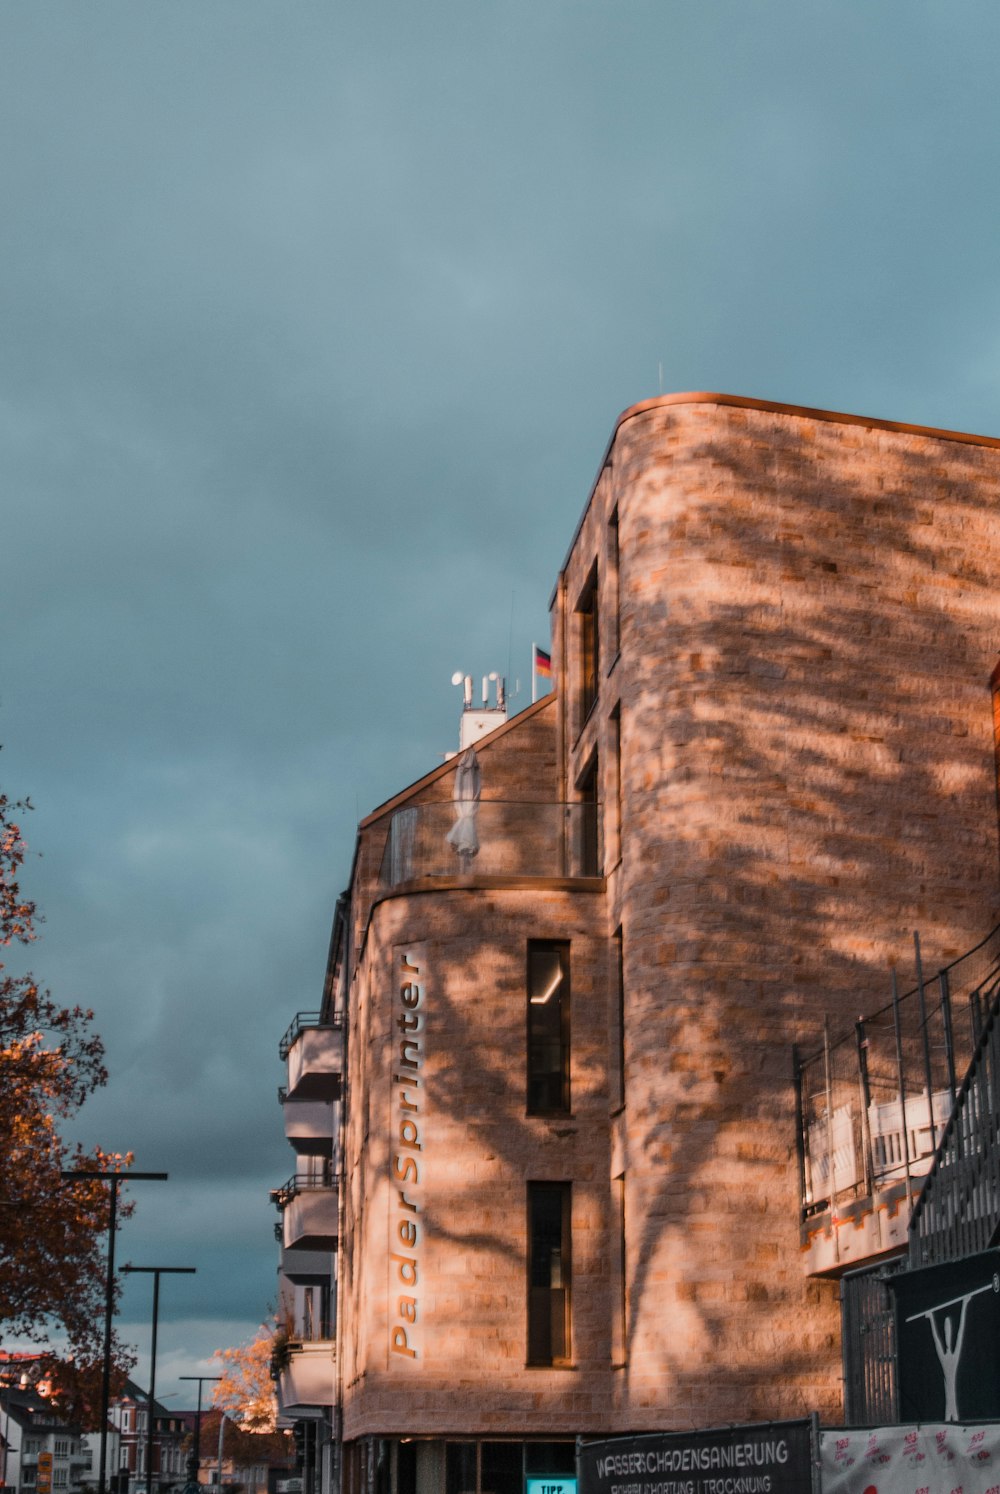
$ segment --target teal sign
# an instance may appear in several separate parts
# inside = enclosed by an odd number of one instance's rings
[[[528,1476],[526,1480],[526,1489],[525,1494],[577,1494],[577,1479],[573,1476],[549,1475],[551,1476]]]

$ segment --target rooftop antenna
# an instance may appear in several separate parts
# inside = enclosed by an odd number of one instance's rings
[[[465,674],[460,669],[453,673],[451,681],[454,686],[460,685],[464,685],[464,710],[471,710],[473,703],[473,683],[471,675]]]

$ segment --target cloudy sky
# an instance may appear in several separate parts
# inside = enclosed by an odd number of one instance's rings
[[[47,915],[32,967],[62,1000],[92,1006],[110,1055],[111,1085],[81,1115],[77,1134],[170,1173],[169,1184],[137,1184],[119,1259],[199,1269],[162,1284],[159,1387],[185,1403],[176,1373],[211,1372],[211,1349],[248,1338],[274,1298],[275,1251],[267,1192],[293,1170],[276,1100],[278,1038],[295,1010],[318,1006],[334,899],[347,879],[356,820],[457,744],[456,669],[505,671],[526,704],[532,638],[546,639],[548,595],[618,412],[660,391],[708,389],[1000,434],[1000,92],[1000,10],[986,0],[367,0],[2,0],[0,7],[0,439],[4,520],[0,534],[0,782],[38,805],[25,828],[34,853],[24,881]],[[121,1326],[146,1360],[150,1278],[128,1283]]]

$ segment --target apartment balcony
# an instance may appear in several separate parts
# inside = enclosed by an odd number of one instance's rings
[[[292,1284],[306,1284],[332,1280],[334,1269],[333,1252],[331,1248],[314,1250],[303,1248],[287,1248],[282,1245],[279,1268],[282,1275]]]
[[[295,1174],[278,1189],[272,1191],[270,1196],[282,1215],[282,1243],[285,1250],[319,1251],[336,1249],[338,1241],[338,1182],[326,1168],[318,1173]]]
[[[343,1014],[337,1013],[322,1021],[319,1013],[298,1012],[279,1044],[279,1056],[287,1065],[286,1101],[331,1102],[340,1097],[344,1063]]]
[[[282,1106],[285,1136],[297,1154],[332,1158],[340,1118],[336,1112],[336,1102],[290,1098],[285,1087],[278,1090],[279,1101]]]
[[[601,876],[598,806],[590,801],[567,803],[541,802],[479,801],[474,812],[460,803],[451,801],[413,806],[396,811],[391,818],[380,873],[380,887],[383,893],[412,884],[490,879],[505,881],[597,878]]]
[[[332,1340],[311,1342],[289,1343],[286,1363],[278,1372],[276,1386],[279,1410],[279,1415],[294,1418],[305,1416],[317,1408],[333,1407],[335,1396],[335,1354]]]

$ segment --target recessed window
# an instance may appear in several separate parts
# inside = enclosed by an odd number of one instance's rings
[[[528,945],[527,972],[527,1111],[529,1115],[553,1115],[568,1114],[570,1110],[570,1003],[569,944],[552,941],[530,941]]]
[[[568,1362],[570,1358],[571,1284],[571,1184],[567,1182],[531,1182],[527,1184],[528,1228],[528,1364],[549,1365]]]
[[[597,568],[595,564],[579,601],[577,610],[579,622],[579,680],[581,723],[585,720],[597,698],[599,679],[599,625]]]
[[[617,1227],[615,1284],[617,1307],[612,1327],[613,1335],[613,1360],[617,1366],[625,1365],[627,1358],[627,1285],[626,1262],[626,1211],[625,1174],[612,1180],[614,1210],[617,1220]]]
[[[608,535],[607,553],[608,565],[608,582],[611,592],[611,620],[613,656],[611,662],[620,649],[620,594],[619,553],[619,516],[617,505],[609,518],[607,529]]]
[[[613,1047],[615,1061],[611,1086],[612,1108],[617,1110],[623,1108],[626,1099],[625,1076],[625,998],[623,932],[620,926],[614,933],[612,943],[613,976],[615,995]]]
[[[579,874],[583,876],[601,876],[601,870],[598,756],[594,753],[578,782],[577,787],[581,802],[579,844]]]

